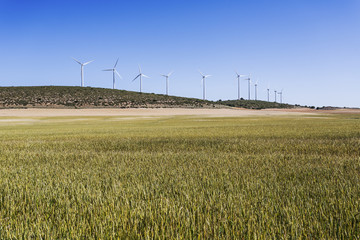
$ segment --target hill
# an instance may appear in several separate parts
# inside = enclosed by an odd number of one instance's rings
[[[222,101],[220,100],[216,102],[191,98],[180,97],[149,93],[142,93],[122,90],[101,88],[85,87],[53,86],[39,86],[35,87],[0,87],[0,108],[109,108],[113,107],[120,108],[164,108],[168,107],[177,108],[217,108],[236,107],[252,109],[275,108],[291,108],[296,107],[292,105],[261,101],[247,100],[234,100]]]
[[[198,99],[181,97],[169,96],[159,94],[147,93],[142,93],[122,90],[101,88],[85,87],[53,86],[39,86],[37,87],[0,87],[0,108],[102,108],[107,107],[130,108],[142,108],[173,107],[204,108],[225,107],[223,106],[211,101],[206,101]]]
[[[258,100],[230,100],[222,101],[220,100],[216,103],[226,105],[232,107],[242,108],[253,109],[257,109],[276,108],[294,108],[298,106],[287,104],[274,102],[270,102]]]

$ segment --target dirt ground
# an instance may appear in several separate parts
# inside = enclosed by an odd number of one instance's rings
[[[173,108],[147,108],[125,109],[106,108],[102,109],[40,109],[33,108],[29,109],[0,109],[0,117],[46,117],[69,116],[167,116],[190,115],[196,115],[214,117],[233,117],[256,116],[268,116],[291,115],[306,115],[329,114],[354,113],[360,113],[360,109],[348,109],[326,110],[315,110],[302,108],[296,109],[269,109],[259,110],[239,109],[235,108],[231,109],[195,109]]]

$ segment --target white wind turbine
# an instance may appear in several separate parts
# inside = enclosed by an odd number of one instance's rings
[[[105,69],[102,71],[112,71],[113,75],[113,89],[115,89],[115,74],[116,74],[118,75],[120,79],[122,79],[121,75],[117,72],[116,68],[119,58],[118,58],[113,68],[111,69]]]
[[[251,83],[251,79],[249,75],[249,77],[243,80],[248,81],[248,100],[250,100],[250,91],[251,85],[250,87]]]
[[[168,78],[172,75],[173,71],[171,72],[166,75],[164,74],[165,75],[160,75],[166,78],[166,95],[168,95],[168,88],[169,90],[168,86],[169,88]]]
[[[282,99],[283,89],[279,92],[278,93],[280,96],[280,102],[282,105]]]
[[[201,71],[198,72],[200,73],[202,77],[203,89],[203,100],[205,100],[205,88],[206,84],[205,86],[205,80],[206,78],[212,76],[210,75],[205,75],[201,73]]]
[[[238,83],[238,100],[242,99],[241,98],[240,89],[240,79],[241,77],[245,77],[247,75],[242,75],[237,73],[239,72],[235,71],[237,77]]]
[[[140,94],[142,91],[142,77],[149,78],[151,77],[147,76],[141,72],[141,69],[139,65],[139,74],[131,81],[134,81],[138,78],[140,78]]]
[[[257,92],[258,80],[257,80],[254,85],[255,87],[255,100],[257,100]]]
[[[275,102],[277,102],[277,97],[276,99],[277,94],[277,90],[274,90],[275,95],[274,93],[275,98]]]
[[[270,90],[269,85],[268,83],[267,90],[267,100],[269,103],[270,99]]]
[[[84,87],[84,83],[83,68],[84,66],[92,62],[93,62],[93,60],[85,63],[82,63],[74,58],[72,59],[74,60],[79,64],[81,65],[81,87]]]

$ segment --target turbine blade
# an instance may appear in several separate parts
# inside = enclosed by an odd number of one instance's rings
[[[82,65],[82,63],[74,58],[73,57],[71,58],[79,64]]]
[[[206,75],[203,77],[208,78],[206,77],[211,77],[213,75]]]
[[[203,73],[199,70],[198,70],[202,77],[203,76],[204,78],[204,74],[201,74]]]
[[[113,69],[105,69],[102,71],[113,71]]]
[[[151,78],[149,76],[142,74],[142,76],[146,78]]]
[[[161,76],[165,77],[169,77],[166,75],[161,75]]]
[[[84,66],[94,61],[94,60],[87,62],[83,64]]]
[[[132,82],[136,80],[138,78],[139,78],[141,74],[138,74],[132,81]]]
[[[118,58],[114,66],[114,70],[116,68],[119,58]]]
[[[170,74],[169,72],[167,76],[170,77],[173,73],[173,71],[170,72]]]
[[[122,78],[122,76],[117,72],[118,71],[114,69],[114,72],[118,75],[121,80]]]
[[[139,71],[140,75],[141,74],[141,70],[140,65],[138,65]]]

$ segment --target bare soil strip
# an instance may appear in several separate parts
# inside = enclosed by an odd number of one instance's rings
[[[293,115],[315,115],[322,114],[345,113],[360,113],[360,109],[349,109],[327,110],[296,109],[269,109],[259,110],[239,109],[235,108],[231,109],[196,109],[174,108],[144,108],[122,109],[109,108],[99,109],[40,109],[33,108],[29,109],[4,109],[0,110],[0,117],[50,117],[73,116],[169,116],[192,115],[196,115],[212,117],[235,117],[258,116],[270,116]]]

